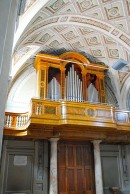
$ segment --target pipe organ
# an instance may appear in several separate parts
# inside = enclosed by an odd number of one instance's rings
[[[75,52],[68,52],[59,56],[59,57],[46,54],[39,54],[36,58],[35,63],[35,67],[37,71],[38,79],[38,97],[45,99],[48,99],[56,101],[62,100],[69,101],[83,102],[85,101],[98,102],[102,102],[102,103],[106,102],[105,88],[104,81],[104,72],[108,67],[102,64],[90,63],[89,60],[80,54]]]

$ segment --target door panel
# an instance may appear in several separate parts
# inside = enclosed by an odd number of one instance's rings
[[[80,142],[60,142],[58,145],[58,164],[59,190],[59,194],[94,194],[94,190],[93,161],[92,153],[91,144],[88,144]]]
[[[37,141],[11,140],[4,140],[1,168],[0,177],[0,194],[48,194],[48,141],[42,140]]]
[[[110,188],[115,186],[120,187],[121,183],[120,185],[120,180],[119,163],[119,153],[117,152],[106,152],[101,154],[102,168],[103,182],[104,190],[104,194],[111,194]]]
[[[0,179],[0,193],[3,194],[32,194],[33,192],[33,183],[34,155],[34,142],[28,141],[5,140],[4,140],[2,158],[1,168]]]

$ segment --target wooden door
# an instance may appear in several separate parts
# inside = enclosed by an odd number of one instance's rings
[[[59,142],[58,147],[58,180],[59,194],[94,194],[94,190],[93,161],[91,145],[89,144],[84,143],[64,142]]]

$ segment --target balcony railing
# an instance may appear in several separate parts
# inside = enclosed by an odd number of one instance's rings
[[[113,127],[117,128],[117,125],[130,125],[130,111],[126,111],[117,109],[114,107],[107,104],[94,103],[86,102],[82,102],[62,101],[62,100],[58,102],[48,100],[32,99],[32,113],[30,118],[32,123],[48,124],[55,125],[71,124],[74,125],[90,125],[102,126],[108,124],[108,127]]]
[[[31,104],[31,113],[16,113],[6,112],[5,117],[5,130],[7,129],[18,130],[22,130],[26,129],[27,131],[28,126],[31,130],[31,125],[35,124],[36,125],[45,125],[58,126],[62,125],[63,126],[65,125],[86,127],[86,126],[111,128],[115,129],[126,130],[130,130],[130,112],[117,109],[114,107],[107,104],[106,104],[83,102],[59,101],[58,102],[54,101],[38,99],[32,99]]]
[[[18,130],[26,129],[27,127],[28,122],[29,118],[29,114],[27,113],[16,113],[6,112],[5,115],[5,128],[20,129]]]

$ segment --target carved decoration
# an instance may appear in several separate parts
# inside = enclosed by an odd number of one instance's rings
[[[97,6],[98,4],[97,0],[79,0],[81,1],[77,1],[77,3],[81,12],[83,12],[87,10],[91,9]]]

